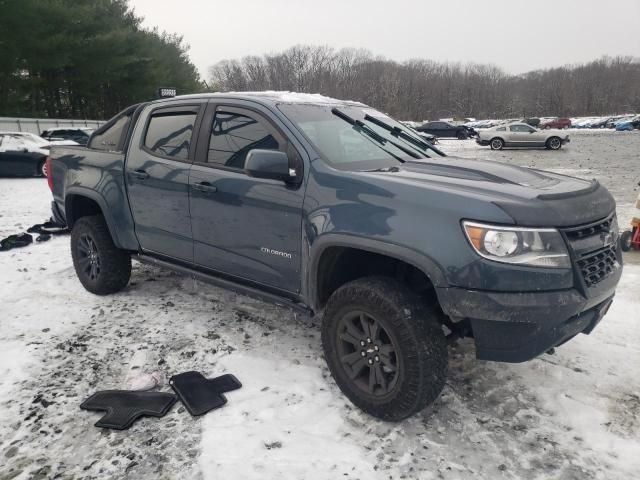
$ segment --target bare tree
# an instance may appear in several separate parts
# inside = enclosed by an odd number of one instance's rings
[[[640,111],[640,59],[631,57],[604,57],[589,63],[534,71],[521,75],[509,75],[495,65],[478,64],[441,63],[423,59],[413,59],[401,63],[375,56],[367,50],[347,49],[335,50],[327,46],[297,45],[279,53],[246,57],[240,60],[223,60],[210,69],[211,83],[215,90],[285,90],[316,93],[364,102],[400,118],[420,120],[449,117],[508,118],[541,115],[602,115],[623,112]]]

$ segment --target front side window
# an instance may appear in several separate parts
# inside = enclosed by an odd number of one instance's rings
[[[510,131],[515,132],[527,133],[535,131],[532,128],[525,125],[512,125],[514,126],[510,126]]]
[[[151,152],[161,156],[170,157],[179,160],[184,160],[188,159],[190,146],[195,122],[197,115],[194,111],[178,112],[164,112],[160,111],[151,115],[146,134],[144,145]]]
[[[240,113],[228,111],[217,111],[213,120],[209,144],[207,160],[208,162],[226,166],[232,168],[243,169],[248,152],[253,149],[267,149],[278,150],[280,146],[268,125],[256,115],[249,112],[245,113]]]

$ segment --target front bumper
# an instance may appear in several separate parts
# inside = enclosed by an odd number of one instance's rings
[[[564,145],[565,144],[570,143],[570,139],[571,138],[567,137],[563,139],[561,139],[561,143]]]
[[[469,319],[476,347],[477,359],[507,362],[522,362],[532,359],[554,347],[560,345],[579,333],[589,334],[607,312],[612,302],[616,286],[622,273],[622,267],[615,272],[607,277],[604,285],[599,285],[597,294],[588,298],[575,288],[566,290],[543,292],[508,293],[471,290],[453,287],[437,289],[438,297],[443,311],[454,320]]]

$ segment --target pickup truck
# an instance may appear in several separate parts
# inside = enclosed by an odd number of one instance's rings
[[[55,147],[48,163],[54,218],[71,226],[71,252],[78,279],[87,290],[101,296],[117,292],[129,283],[132,259],[158,265],[311,315],[322,315],[321,337],[325,357],[335,382],[353,403],[371,415],[393,422],[413,415],[435,400],[446,383],[448,342],[471,336],[479,359],[508,362],[528,361],[581,333],[590,333],[609,309],[623,269],[613,197],[600,183],[496,162],[448,157],[398,122],[366,105],[317,95],[269,92],[189,95],[133,105],[93,133],[87,147]]]

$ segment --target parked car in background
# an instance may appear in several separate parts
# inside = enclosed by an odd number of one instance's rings
[[[0,135],[9,135],[13,137],[18,141],[22,143],[24,148],[28,148],[30,150],[34,148],[48,149],[54,145],[64,145],[68,146],[73,145],[78,145],[78,143],[71,140],[67,140],[57,139],[47,140],[33,133],[27,132],[12,132],[0,132]]]
[[[568,134],[557,130],[539,130],[525,123],[514,123],[507,125],[499,126],[486,130],[479,130],[476,142],[483,146],[490,146],[492,150],[500,150],[505,147],[544,147],[548,149],[555,150],[560,149],[562,145],[570,141]]]
[[[0,175],[7,176],[46,176],[46,159],[49,152],[48,149],[38,145],[27,137],[19,133],[7,132],[0,132]]]
[[[630,131],[636,129],[640,129],[640,115],[618,122],[615,127],[615,131]]]
[[[45,140],[54,140],[58,139],[67,140],[71,140],[81,145],[86,145],[93,130],[90,128],[55,128],[43,131],[41,135]]]
[[[565,129],[571,127],[571,120],[568,118],[557,118],[552,120],[540,121],[538,127],[538,128],[543,129]]]
[[[526,118],[521,121],[533,127],[538,127],[540,124],[540,119],[536,117],[532,117],[530,118]]]
[[[416,130],[421,133],[427,133],[438,137],[451,138],[466,139],[476,135],[476,131],[474,129],[464,125],[455,125],[449,122],[441,121],[432,121],[416,127]]]

